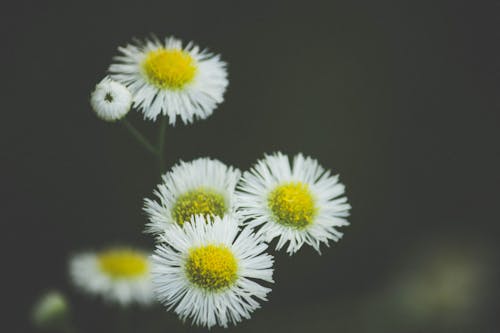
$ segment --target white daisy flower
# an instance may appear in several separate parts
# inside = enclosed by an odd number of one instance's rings
[[[92,108],[99,118],[103,120],[112,122],[123,118],[130,110],[132,103],[132,96],[129,90],[121,84],[112,80],[108,77],[105,77],[101,82],[97,84],[91,95],[90,101]]]
[[[222,102],[224,93],[228,84],[227,76],[226,63],[220,60],[219,55],[215,55],[189,42],[184,48],[181,41],[172,37],[168,37],[162,42],[155,38],[142,42],[137,40],[132,44],[119,48],[121,55],[114,57],[115,62],[109,68],[112,78],[126,85],[131,90],[134,97],[134,105],[142,111],[146,119],[155,120],[159,114],[168,115],[170,124],[175,124],[178,115],[185,124],[193,122],[195,118],[204,119],[211,115],[216,106]]]
[[[248,226],[252,228],[260,226],[258,233],[263,234],[267,242],[279,236],[276,250],[280,249],[288,242],[287,252],[291,255],[300,249],[304,243],[308,244],[320,253],[320,243],[324,243],[328,246],[329,240],[338,241],[342,235],[335,227],[345,226],[349,224],[346,218],[349,214],[350,207],[344,194],[345,186],[338,182],[338,175],[333,176],[310,157],[305,157],[301,154],[295,155],[292,166],[288,157],[280,153],[272,155],[267,155],[261,160],[249,171],[245,172],[238,187],[237,200],[240,212]]]
[[[265,301],[270,289],[258,284],[255,279],[272,282],[273,267],[273,257],[262,252],[267,249],[267,243],[262,243],[259,237],[246,228],[240,232],[237,223],[228,216],[223,218],[215,217],[212,224],[199,214],[183,226],[176,225],[161,238],[166,244],[158,245],[152,257],[152,272],[154,289],[157,297],[169,310],[173,308],[183,321],[189,317],[195,325],[211,327],[215,325],[226,327],[230,324],[235,324],[244,318],[248,319],[253,311],[260,307],[259,300]]]
[[[74,256],[70,262],[70,275],[75,286],[87,293],[103,297],[105,300],[123,305],[128,305],[132,303],[137,303],[143,305],[147,305],[153,302],[154,298],[152,289],[149,258],[147,254],[141,251],[128,248],[120,248],[112,248],[96,253],[85,253]]]
[[[190,221],[192,216],[197,215],[212,217],[217,216],[222,217],[228,214],[236,215],[235,190],[241,174],[239,170],[214,159],[204,158],[199,158],[190,162],[180,162],[162,177],[163,181],[154,192],[158,200],[145,199],[144,210],[148,216],[149,222],[146,227],[146,231],[157,235],[163,233],[171,226],[176,224],[181,225],[186,221]]]

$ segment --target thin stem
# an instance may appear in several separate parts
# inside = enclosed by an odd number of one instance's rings
[[[158,150],[160,169],[160,173],[163,173],[165,169],[164,147],[165,145],[165,135],[167,124],[167,116],[162,116],[160,122],[160,126],[158,138]]]
[[[135,127],[126,119],[121,120],[127,129],[138,142],[142,144],[145,149],[151,153],[156,156],[158,156],[158,151]]]

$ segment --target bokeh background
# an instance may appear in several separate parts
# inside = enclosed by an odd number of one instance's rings
[[[436,1],[425,4],[419,1],[324,2],[218,1],[123,1],[77,2],[25,1],[13,2],[0,14],[4,34],[2,52],[2,146],[3,276],[9,307],[3,316],[9,332],[32,331],[29,315],[33,302],[48,289],[57,288],[69,297],[75,322],[85,332],[204,332],[184,324],[160,306],[129,311],[125,325],[119,310],[76,292],[68,282],[67,260],[74,252],[117,244],[131,244],[152,250],[152,238],[142,233],[145,217],[141,210],[143,198],[150,196],[159,178],[157,164],[119,124],[103,123],[92,114],[88,101],[90,91],[102,77],[118,47],[137,37],[174,35],[186,41],[191,40],[220,54],[229,64],[230,85],[224,102],[208,120],[168,128],[166,146],[167,164],[209,155],[245,170],[265,152],[305,153],[318,159],[326,167],[340,173],[353,209],[343,241],[323,250],[321,257],[307,247],[291,258],[281,252],[276,255],[275,285],[269,301],[248,320],[224,332],[497,332],[499,307],[498,264],[499,114],[498,109],[499,9],[498,2]],[[128,118],[153,139],[159,124],[143,121],[137,112]]]

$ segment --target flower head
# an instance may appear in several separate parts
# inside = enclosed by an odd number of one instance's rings
[[[240,231],[237,223],[229,216],[207,220],[198,214],[182,227],[175,224],[161,239],[163,244],[158,245],[152,258],[152,269],[153,283],[158,299],[170,309],[172,308],[183,320],[189,318],[197,325],[210,327],[217,325],[226,327],[230,323],[234,324],[245,318],[249,318],[251,313],[260,306],[258,300],[265,300],[270,289],[258,284],[255,279],[272,282],[273,264],[273,257],[263,253],[268,246],[247,228]]]
[[[150,304],[153,300],[149,260],[146,253],[134,249],[122,247],[108,249],[97,253],[85,253],[74,256],[70,263],[70,274],[74,284],[82,290],[88,293],[100,296],[109,301],[124,305],[128,305],[132,303],[138,303],[144,305]]]
[[[167,37],[163,42],[155,38],[143,42],[137,41],[124,47],[119,48],[121,55],[115,57],[115,62],[108,68],[112,78],[126,85],[133,93],[134,105],[142,111],[145,118],[154,120],[160,115],[168,115],[170,124],[175,124],[178,115],[184,123],[191,123],[195,118],[204,119],[211,115],[217,105],[223,101],[223,96],[228,84],[226,65],[219,57],[190,43],[183,47],[181,41],[172,37]]]
[[[171,171],[164,174],[162,182],[155,191],[158,201],[146,199],[144,209],[150,219],[146,230],[157,235],[163,233],[171,226],[176,224],[183,225],[186,221],[190,221],[193,215],[202,215],[209,218],[222,217],[228,214],[236,215],[236,209],[234,196],[236,185],[240,177],[240,171],[217,160],[206,158],[201,158],[188,162],[181,162],[174,166]]]
[[[267,155],[261,160],[249,171],[245,172],[238,187],[237,200],[239,211],[251,228],[260,226],[258,233],[263,234],[267,242],[278,237],[277,249],[281,248],[288,242],[287,253],[292,254],[299,250],[304,243],[309,244],[319,252],[321,243],[328,245],[329,240],[338,241],[343,234],[335,228],[349,224],[345,218],[349,215],[350,206],[344,194],[344,185],[338,182],[338,176],[331,176],[329,171],[325,171],[316,160],[299,154],[295,156],[291,165],[288,157],[280,153],[272,155]]]
[[[90,102],[93,109],[97,116],[103,120],[112,122],[123,118],[130,110],[132,103],[132,96],[129,90],[121,84],[112,80],[108,77],[105,77],[101,82],[97,84],[91,95]]]
[[[68,317],[69,307],[66,299],[64,295],[57,291],[49,291],[42,296],[36,303],[33,309],[33,321],[36,326],[40,328],[53,328],[58,326],[63,321]]]

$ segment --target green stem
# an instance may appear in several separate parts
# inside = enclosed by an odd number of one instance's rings
[[[165,135],[167,124],[167,116],[162,116],[160,122],[160,126],[158,138],[158,150],[160,169],[160,173],[163,173],[165,170],[164,145],[165,147]]]
[[[135,128],[127,119],[123,119],[122,121],[126,128],[138,142],[142,144],[145,149],[151,153],[156,156],[158,156],[158,152],[156,148]]]

